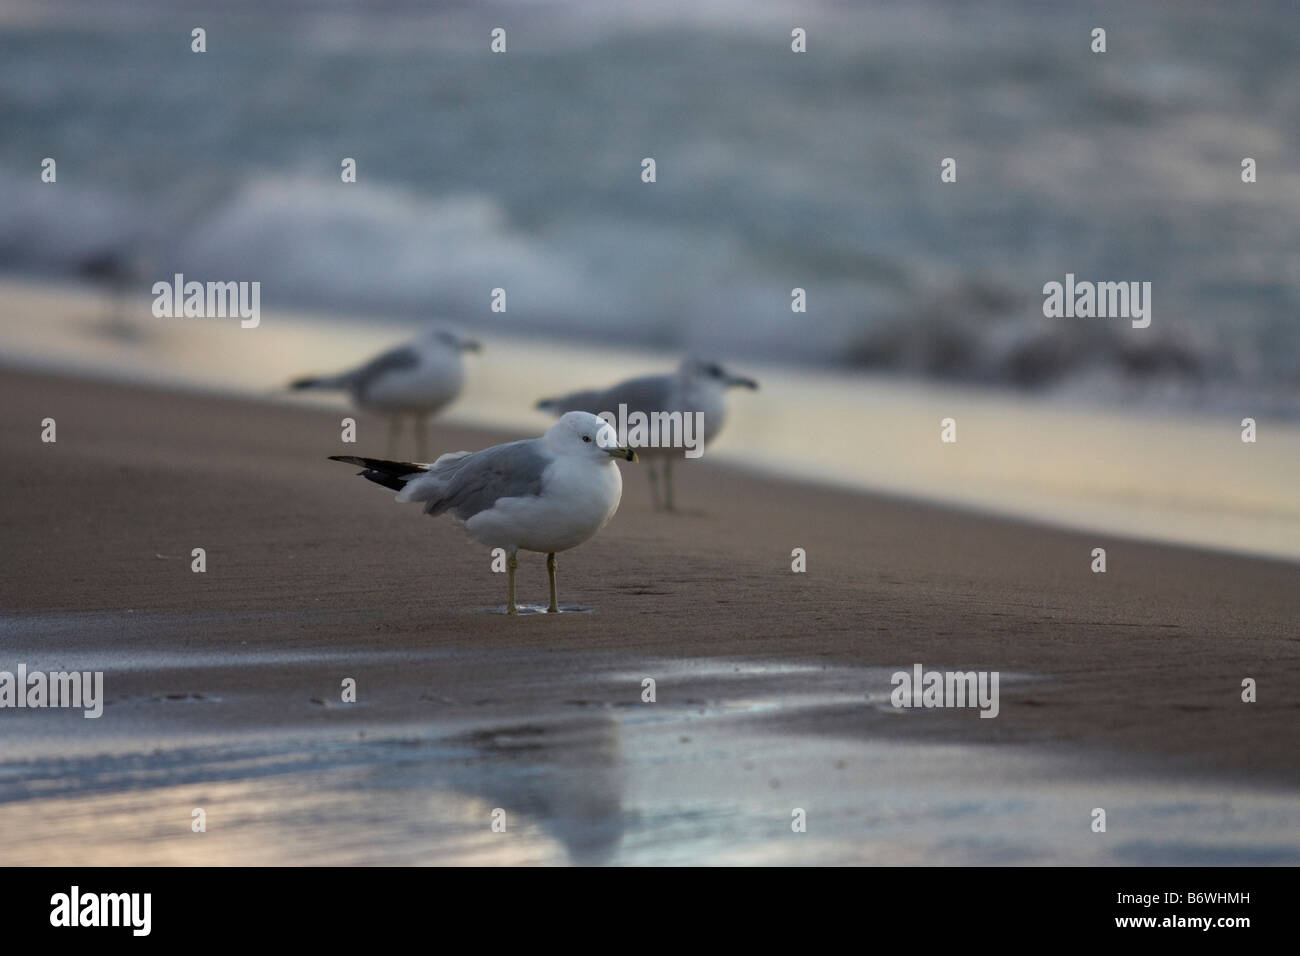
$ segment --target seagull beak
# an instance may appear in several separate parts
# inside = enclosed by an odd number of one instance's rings
[[[742,387],[754,390],[758,390],[758,383],[754,380],[749,378],[738,376],[731,376],[726,379],[726,385],[733,387]]]
[[[635,450],[629,447],[623,446],[613,446],[602,449],[613,458],[636,462],[639,460]]]

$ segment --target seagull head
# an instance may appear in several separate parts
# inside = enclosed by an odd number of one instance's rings
[[[606,463],[613,459],[638,461],[635,451],[628,447],[619,445],[614,428],[602,418],[584,411],[570,411],[563,415],[546,433],[545,440],[548,448],[557,454],[585,457],[598,462]]]
[[[722,388],[742,387],[754,390],[758,389],[758,383],[750,378],[732,374],[716,362],[697,358],[686,358],[681,365],[678,373],[683,377],[690,380],[707,382]]]

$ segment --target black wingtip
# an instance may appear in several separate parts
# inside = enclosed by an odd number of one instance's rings
[[[379,473],[396,476],[409,475],[428,471],[428,465],[411,462],[353,456],[327,456],[329,460],[339,461]]]
[[[394,490],[402,490],[410,476],[427,471],[427,466],[416,463],[367,458],[355,456],[327,456],[328,460],[338,461],[362,468],[358,475],[368,480]]]

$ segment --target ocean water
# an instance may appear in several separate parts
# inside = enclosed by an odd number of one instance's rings
[[[874,4],[505,2],[248,2],[3,0],[0,16],[0,271],[26,276],[98,278],[140,292],[169,276],[262,282],[263,305],[415,323],[433,316],[532,335],[877,371],[1104,398],[1111,395],[1282,412],[1300,409],[1300,256],[1300,8],[1286,2],[1039,3],[914,0]],[[1045,319],[1041,286],[1069,274],[1096,281],[1151,281],[1153,324],[1140,330],[1121,319]],[[489,53],[489,31],[506,27],[508,53]],[[808,29],[808,53],[790,52],[790,28]],[[941,158],[957,158],[958,182],[939,183]],[[1108,29],[1108,53],[1089,51],[1092,27]],[[507,289],[508,313],[489,312],[490,289]],[[41,183],[39,161],[57,158],[58,184]],[[357,159],[359,182],[340,183],[341,158]],[[207,29],[208,53],[189,52],[192,27]],[[791,288],[807,289],[808,313],[791,313]],[[1242,157],[1257,159],[1258,183],[1240,181]],[[641,183],[641,159],[656,158],[658,182]]]

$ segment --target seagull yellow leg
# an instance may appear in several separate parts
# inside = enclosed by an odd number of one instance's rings
[[[510,615],[517,615],[517,610],[515,596],[515,575],[517,567],[517,559],[515,553],[510,553],[507,558],[508,586],[508,598],[507,613]]]
[[[556,554],[553,552],[547,554],[547,566],[550,589],[550,600],[548,608],[548,613],[558,613],[556,578]]]

